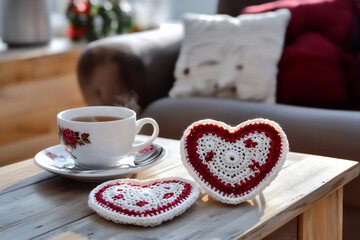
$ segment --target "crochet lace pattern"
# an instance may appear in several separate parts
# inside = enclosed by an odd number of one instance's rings
[[[143,181],[134,179],[119,179],[106,182],[98,186],[90,192],[88,203],[90,208],[106,219],[111,220],[117,223],[138,225],[143,226],[156,226],[181,214],[195,202],[199,195],[199,188],[195,182],[179,177],[172,177],[174,178],[153,179]]]
[[[276,122],[265,119],[255,119],[247,121],[235,127],[231,127],[224,123],[213,120],[207,119],[193,123],[186,129],[181,139],[181,155],[183,163],[189,173],[207,193],[217,200],[229,204],[236,204],[251,199],[265,189],[278,174],[282,167],[285,161],[289,146],[286,134]]]

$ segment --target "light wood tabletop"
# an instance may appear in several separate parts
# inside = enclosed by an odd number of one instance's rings
[[[79,87],[76,74],[76,68],[79,57],[86,44],[74,43],[66,37],[62,38],[53,37],[48,44],[24,47],[10,48],[0,40],[0,153],[0,167],[32,157],[43,148],[51,146],[58,142],[56,119],[56,114],[64,110],[72,108],[86,106]]]
[[[236,205],[227,205],[214,200],[203,192],[193,206],[180,216],[159,226],[151,228],[117,224],[106,220],[96,214],[87,205],[88,195],[99,183],[82,182],[64,178],[42,170],[35,165],[32,159],[0,168],[0,239],[261,239],[277,229],[293,218],[300,216],[299,231],[299,239],[341,239],[342,233],[342,192],[343,186],[359,174],[359,163],[352,161],[295,153],[289,153],[286,162],[276,179],[260,194],[252,200]],[[181,161],[179,151],[179,141],[159,138],[155,142],[166,147],[168,151],[168,158],[156,165],[129,177],[143,179],[177,176],[191,179]]]

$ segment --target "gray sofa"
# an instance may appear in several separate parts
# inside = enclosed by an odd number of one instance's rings
[[[90,43],[83,53],[79,61],[78,72],[79,83],[85,99],[89,105],[120,105],[134,108],[138,113],[138,117],[152,117],[157,121],[160,127],[160,137],[179,139],[186,127],[196,120],[210,118],[222,121],[232,125],[236,125],[243,121],[253,118],[260,117],[276,121],[282,126],[288,137],[291,151],[341,158],[360,161],[360,111],[325,109],[278,104],[267,104],[225,99],[198,97],[191,97],[175,99],[167,96],[174,80],[173,73],[176,60],[178,56],[183,34],[180,27],[169,28],[113,37]],[[360,239],[360,176],[344,187],[344,239]],[[296,238],[296,222],[291,222],[280,231],[273,234],[274,238]],[[232,11],[237,12],[249,2],[243,0],[237,11],[232,8],[227,10],[229,1],[219,1],[218,12]],[[250,1],[254,4],[265,1]]]

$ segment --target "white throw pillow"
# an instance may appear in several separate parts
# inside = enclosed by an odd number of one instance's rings
[[[188,13],[183,16],[185,35],[175,69],[175,83],[169,94],[172,97],[197,96],[207,96],[237,98],[243,100],[274,103],[276,99],[277,66],[282,52],[287,25],[291,15],[289,9],[281,9],[276,11],[256,14],[246,14],[235,17],[224,15],[208,15]]]

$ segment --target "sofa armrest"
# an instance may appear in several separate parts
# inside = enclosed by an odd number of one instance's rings
[[[154,30],[116,36],[103,39],[90,43],[85,49],[81,55],[78,63],[77,72],[79,84],[85,100],[90,105],[116,105],[125,106],[133,109],[139,111],[153,101],[161,97],[166,96],[173,83],[174,79],[173,73],[180,48],[183,31],[181,25],[171,24],[166,27]]]

